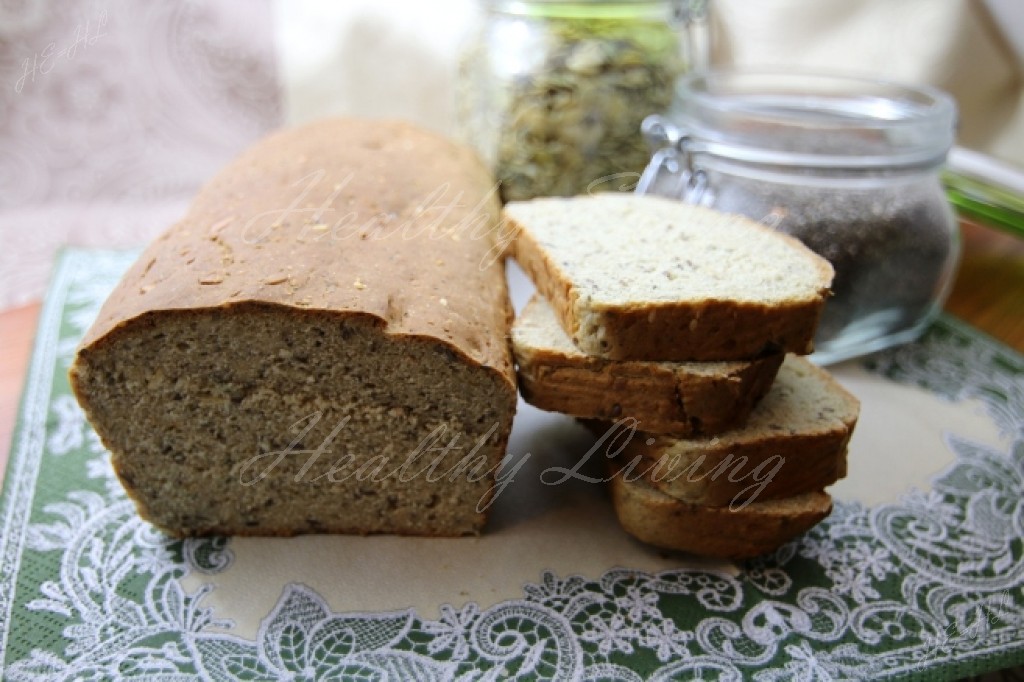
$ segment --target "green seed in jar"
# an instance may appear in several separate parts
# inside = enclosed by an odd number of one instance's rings
[[[542,66],[511,80],[504,108],[496,122],[498,129],[495,170],[505,200],[518,200],[547,195],[572,195],[591,190],[618,190],[622,183],[597,181],[622,173],[641,173],[648,159],[648,149],[640,134],[640,125],[647,114],[667,110],[672,101],[675,80],[685,70],[678,33],[665,22],[580,18],[551,18],[546,21],[546,48]]]

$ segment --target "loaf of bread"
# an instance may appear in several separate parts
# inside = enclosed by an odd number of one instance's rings
[[[742,423],[770,387],[784,357],[781,353],[750,361],[692,362],[618,361],[585,354],[575,346],[560,325],[552,308],[539,294],[529,301],[513,323],[512,344],[518,371],[520,390],[527,402],[541,409],[569,414],[577,417],[612,420],[627,416],[637,420],[639,429],[647,432],[686,436],[715,434]]]
[[[751,558],[772,551],[807,530],[827,516],[832,510],[831,496],[823,492],[816,491],[778,500],[755,501],[737,511],[726,507],[711,507],[679,501],[651,487],[643,480],[626,479],[621,471],[613,470],[610,485],[611,494],[616,514],[624,530],[639,540],[659,547],[714,557],[733,559]]]
[[[594,196],[537,199],[510,203],[504,208],[504,220],[515,237],[512,253],[554,308],[564,330],[584,353],[611,359],[669,361],[747,360],[786,351],[803,354],[813,351],[813,336],[834,275],[830,264],[795,239],[745,218],[650,195],[605,194]]]
[[[772,387],[742,426],[713,437],[683,439],[636,432],[620,454],[626,462],[636,461],[632,471],[643,473],[648,485],[675,499],[700,505],[741,507],[750,501],[772,500],[820,490],[845,476],[847,447],[859,416],[859,401],[836,382],[828,373],[802,358],[790,355],[785,360]],[[608,427],[603,424],[595,429],[603,431]]]
[[[511,312],[495,239],[499,207],[490,177],[470,152],[440,137],[399,122],[330,120],[273,135],[241,155],[201,191],[182,221],[149,246],[116,288],[81,343],[70,376],[75,394],[111,455],[115,471],[143,517],[175,536],[215,534],[390,533],[452,536],[479,532],[484,525],[496,468],[503,456],[516,404],[515,379],[507,338]]]

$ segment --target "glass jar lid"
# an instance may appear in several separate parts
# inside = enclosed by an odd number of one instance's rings
[[[613,19],[622,18],[637,18],[647,16],[670,16],[680,20],[690,20],[704,17],[707,11],[706,0],[485,0],[484,5],[491,10],[509,14],[536,17],[557,17],[566,18],[577,17]]]
[[[954,140],[956,109],[953,99],[938,88],[911,86],[876,80],[824,74],[714,71],[683,76],[678,83],[677,102],[669,118],[693,143],[692,150],[742,162],[832,168],[874,168],[935,165],[942,163]]]

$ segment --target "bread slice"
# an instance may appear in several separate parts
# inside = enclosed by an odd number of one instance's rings
[[[506,204],[503,216],[516,236],[511,251],[555,309],[563,328],[582,352],[607,358],[669,361],[749,360],[782,351],[804,354],[813,351],[813,337],[834,274],[831,265],[795,239],[745,218],[652,195],[606,194],[568,198],[546,198]]]
[[[638,427],[646,432],[685,435],[718,433],[745,420],[756,402],[768,391],[783,359],[782,353],[751,361],[688,363],[609,360],[585,354],[576,347],[562,329],[552,308],[542,296],[536,295],[527,304],[513,324],[511,335],[514,355],[518,366],[520,391],[527,402],[545,410],[560,412],[583,418],[612,419],[630,416],[639,422]]]
[[[275,134],[249,149],[200,192],[182,221],[149,246],[111,295],[80,345],[70,376],[75,395],[112,456],[113,467],[143,517],[175,536],[219,534],[390,533],[451,536],[477,533],[483,528],[499,462],[504,456],[516,404],[515,378],[507,338],[511,315],[502,264],[492,258],[499,208],[490,176],[471,151],[403,122],[329,119]],[[422,208],[437,198],[440,177],[452,203],[442,215]]]
[[[745,559],[770,552],[807,530],[829,515],[832,508],[831,496],[823,492],[815,491],[780,500],[754,502],[738,510],[732,510],[728,507],[710,507],[679,501],[651,487],[643,480],[629,480],[613,465],[610,489],[615,510],[622,528],[641,541],[663,548],[720,558]]]
[[[740,507],[751,501],[779,499],[824,488],[845,476],[847,447],[859,415],[859,401],[835,381],[828,373],[802,358],[788,355],[772,387],[752,413],[744,426],[713,437],[681,439],[636,432],[620,453],[633,475],[642,475],[650,486],[673,498],[699,505]]]

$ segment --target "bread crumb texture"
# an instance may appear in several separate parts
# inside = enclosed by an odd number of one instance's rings
[[[650,303],[710,300],[730,300],[742,303],[771,304],[817,297],[832,277],[820,259],[797,241],[743,217],[657,197],[622,194],[605,194],[567,199],[543,199],[509,204],[505,211],[512,220],[528,229],[542,248],[554,256],[567,279],[598,304],[615,307],[641,301]]]

